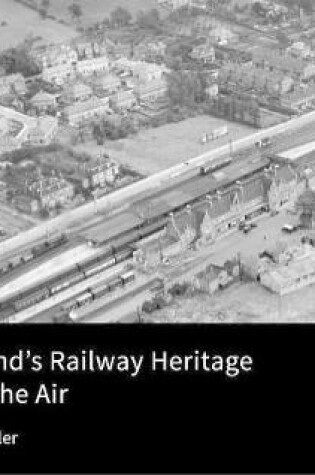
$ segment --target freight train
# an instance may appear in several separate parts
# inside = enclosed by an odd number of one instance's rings
[[[66,234],[61,234],[61,235],[48,239],[40,244],[36,245],[30,251],[26,251],[19,254],[10,259],[0,267],[0,277],[21,266],[26,263],[31,261],[44,255],[48,252],[54,249],[59,247],[67,242],[68,238]]]
[[[74,285],[107,269],[132,257],[133,253],[133,250],[129,248],[116,253],[114,248],[111,250],[107,249],[100,255],[86,262],[79,264],[75,264],[71,270],[61,276],[59,276],[47,282],[37,290],[27,291],[15,298],[0,305],[0,320],[5,319],[17,312],[21,311],[38,303]]]

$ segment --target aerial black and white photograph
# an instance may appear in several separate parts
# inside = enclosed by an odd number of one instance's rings
[[[0,323],[77,323],[315,323],[315,1],[305,0],[0,0]]]

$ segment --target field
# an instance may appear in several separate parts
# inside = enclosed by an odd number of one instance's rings
[[[86,25],[100,21],[109,16],[111,11],[118,7],[122,7],[130,11],[131,14],[135,15],[140,10],[147,10],[151,8],[156,8],[157,4],[156,0],[78,0],[83,12],[82,23]],[[64,18],[67,22],[72,21],[67,8],[72,4],[72,0],[54,0],[51,2],[50,13],[60,18]]]
[[[38,222],[37,220],[30,216],[26,216],[22,214],[15,210],[12,210],[10,207],[3,203],[0,203],[0,228],[4,230],[7,234],[6,238],[19,233],[24,230],[28,229]],[[1,243],[1,237],[0,242]],[[1,244],[0,245],[1,250]]]
[[[30,9],[12,0],[0,0],[0,23],[4,21],[7,22],[7,26],[0,27],[0,50],[2,50],[15,45],[23,41],[26,36],[31,34],[36,37],[42,37],[46,43],[57,43],[68,40],[77,35],[74,27],[62,25],[52,20],[47,19],[45,20],[41,19],[37,12]]]
[[[190,119],[174,124],[170,124],[140,132],[136,136],[114,142],[108,142],[106,148],[112,157],[122,163],[127,164],[141,173],[146,174],[151,174],[160,171],[206,152],[227,144],[230,139],[235,140],[250,134],[256,130],[245,125],[234,123],[229,123],[228,127],[230,134],[205,145],[201,144],[200,140],[203,134],[207,133],[216,128],[227,124],[226,121],[208,116],[200,116],[195,118]]]

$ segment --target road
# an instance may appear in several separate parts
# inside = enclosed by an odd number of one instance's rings
[[[205,162],[217,158],[221,157],[230,153],[230,143],[211,151],[191,159],[185,162],[148,177],[112,193],[97,200],[97,207],[99,212],[105,212],[110,208],[130,201],[140,193],[147,191],[150,192],[158,189],[162,187],[170,187],[172,183],[173,178],[183,177],[190,172],[196,172],[198,167]],[[69,229],[71,226],[76,225],[80,222],[86,222],[89,218],[95,214],[95,203],[91,202],[67,212],[49,221],[22,233],[2,243],[2,253],[8,253],[23,245],[29,244],[36,240],[46,236],[47,232],[52,233],[58,231]],[[315,111],[302,116],[294,118],[289,121],[267,129],[262,130],[253,134],[240,139],[233,143],[233,149],[235,153],[245,148],[252,146],[259,140],[266,137],[274,137],[280,134],[292,132],[297,130],[315,121]]]

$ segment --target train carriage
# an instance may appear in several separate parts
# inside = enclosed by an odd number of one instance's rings
[[[116,254],[115,259],[115,264],[120,263],[132,257],[133,255],[133,250],[129,248],[128,249],[120,251],[120,252]]]
[[[93,295],[90,290],[80,295],[76,298],[77,306],[77,307],[81,307],[93,301]]]
[[[69,313],[69,312],[77,307],[77,300],[75,299],[71,299],[71,300],[62,305],[61,310],[64,312]]]
[[[109,289],[111,292],[122,286],[123,284],[121,277],[118,277],[109,283]]]
[[[77,271],[73,271],[75,272],[70,273],[66,276],[64,276],[61,278],[55,281],[49,285],[49,289],[52,296],[53,295],[83,280],[84,280],[85,276],[83,272]]]
[[[45,299],[49,296],[49,292],[48,288],[45,287],[25,297],[15,301],[13,305],[16,311],[20,311],[35,304],[40,302]]]
[[[105,284],[103,284],[97,287],[92,289],[92,294],[93,292],[94,298],[95,300],[100,298],[109,293],[110,291],[109,284],[107,283]]]
[[[121,275],[121,278],[124,285],[125,285],[135,280],[135,276],[134,272],[130,271]]]
[[[113,258],[101,263],[100,263],[97,265],[94,264],[90,266],[86,269],[84,269],[84,272],[86,277],[90,277],[107,269],[115,265],[115,258]]]

